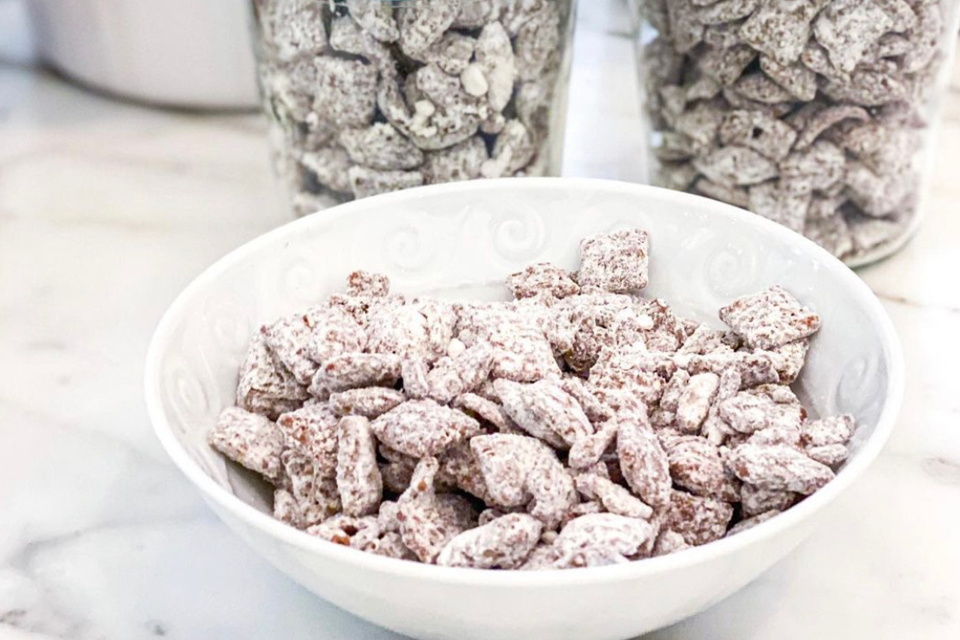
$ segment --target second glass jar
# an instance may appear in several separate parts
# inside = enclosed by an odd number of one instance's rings
[[[638,53],[648,138],[653,155],[650,180],[662,186],[689,191],[744,207],[805,235],[855,267],[888,256],[902,246],[919,225],[924,182],[929,177],[938,107],[943,97],[958,28],[958,0],[633,0],[638,15]]]
[[[253,0],[261,89],[271,128],[276,170],[289,190],[295,211],[299,216],[345,200],[422,185],[468,179],[559,174],[560,169],[574,0]]]

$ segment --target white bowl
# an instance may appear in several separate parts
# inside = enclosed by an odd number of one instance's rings
[[[116,94],[162,105],[207,108],[254,108],[259,107],[248,0],[86,0],[79,2],[68,0],[29,0],[29,6],[38,51],[43,59],[66,74],[88,85]]]
[[[516,179],[431,186],[352,202],[281,227],[232,252],[198,277],[169,308],[153,340],[146,365],[146,399],[155,430],[175,464],[198,486],[216,513],[259,554],[321,597],[365,619],[416,638],[462,640],[621,639],[662,627],[705,609],[747,584],[797,546],[814,528],[824,506],[846,490],[875,458],[889,435],[901,403],[904,367],[895,331],[877,299],[854,273],[811,241],[760,217],[705,198],[638,185],[580,179]],[[249,476],[230,470],[203,438],[222,408],[233,402],[237,370],[249,336],[259,324],[306,305],[341,287],[347,272],[359,268],[389,273],[396,291],[455,297],[504,295],[493,283],[534,261],[548,260],[575,269],[580,238],[613,228],[639,225],[651,232],[650,294],[664,297],[681,312],[715,322],[717,308],[732,298],[780,283],[823,316],[823,329],[815,338],[798,391],[818,414],[853,413],[860,424],[849,461],[826,487],[787,512],[747,532],[674,555],[603,568],[537,572],[499,572],[429,566],[369,555],[317,539],[270,518],[265,488]]]

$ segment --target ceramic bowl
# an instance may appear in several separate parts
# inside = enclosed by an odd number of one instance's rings
[[[579,179],[516,179],[431,186],[352,202],[281,227],[237,249],[204,272],[175,301],[156,330],[146,366],[146,394],[151,420],[167,452],[220,517],[258,553],[317,595],[362,618],[409,636],[434,640],[611,640],[635,636],[693,615],[737,591],[794,549],[817,525],[826,507],[865,471],[887,440],[901,403],[904,366],[895,330],[875,296],[853,272],[812,242],[761,217],[705,198],[638,185]],[[579,239],[596,233],[635,225],[651,234],[650,284],[645,294],[666,298],[678,312],[717,324],[717,308],[738,296],[779,283],[823,316],[823,328],[813,340],[805,372],[795,388],[815,414],[853,413],[859,424],[849,459],[829,485],[785,513],[745,533],[672,555],[609,567],[543,572],[500,572],[435,567],[369,555],[311,537],[270,517],[270,493],[255,478],[237,471],[206,445],[205,435],[223,408],[233,403],[238,368],[250,335],[260,324],[310,304],[341,288],[347,273],[358,268],[389,273],[395,291],[451,298],[501,298],[503,277],[537,260],[577,268]]]

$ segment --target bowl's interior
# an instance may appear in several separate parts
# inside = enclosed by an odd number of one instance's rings
[[[159,330],[147,383],[157,391],[162,418],[181,447],[205,474],[258,510],[269,511],[269,496],[256,478],[227,463],[206,445],[205,435],[222,409],[234,402],[237,371],[251,334],[260,324],[306,306],[342,288],[346,274],[357,268],[388,273],[395,291],[449,298],[503,298],[503,276],[538,261],[549,261],[570,269],[577,268],[579,240],[589,235],[617,228],[639,226],[651,233],[651,271],[647,295],[663,297],[679,313],[719,325],[717,310],[733,298],[779,283],[823,316],[823,328],[813,341],[806,367],[796,388],[814,414],[852,413],[860,425],[852,446],[851,461],[875,431],[894,382],[895,356],[886,317],[868,289],[844,266],[804,238],[759,218],[713,201],[646,187],[606,182],[537,179],[446,185],[365,200],[289,224],[233,252],[201,276],[175,303]]]

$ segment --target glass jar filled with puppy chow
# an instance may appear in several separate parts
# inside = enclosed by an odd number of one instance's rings
[[[891,255],[904,244],[919,224],[924,182],[931,159],[937,108],[944,94],[958,28],[958,0],[636,0],[639,22],[637,38],[646,130],[651,147],[650,178],[654,183],[700,194],[740,206],[801,232],[855,267]]]
[[[289,189],[298,216],[350,199],[427,184],[479,178],[559,174],[575,0],[253,0],[260,79],[265,109],[270,120],[276,170]]]

